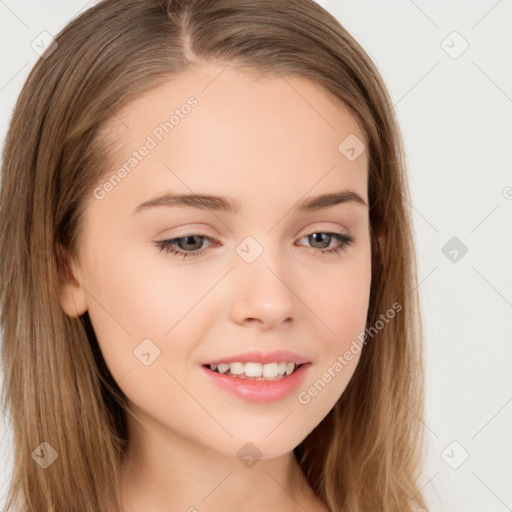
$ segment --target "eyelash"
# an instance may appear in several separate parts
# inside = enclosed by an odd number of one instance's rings
[[[190,251],[176,250],[176,242],[191,237],[199,237],[217,242],[216,240],[205,235],[197,234],[191,234],[186,236],[165,240],[158,241],[154,243],[161,251],[178,256],[182,256],[183,259],[200,257],[201,255],[205,253],[205,250]],[[325,234],[329,235],[340,242],[340,246],[328,249],[314,249],[314,251],[322,254],[339,254],[347,249],[356,240],[353,236],[342,233],[332,232],[326,232],[318,231],[305,236],[301,238],[309,237],[315,234]]]

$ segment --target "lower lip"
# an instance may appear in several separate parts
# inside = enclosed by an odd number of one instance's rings
[[[211,380],[215,384],[221,388],[228,391],[237,396],[251,402],[262,403],[269,403],[278,401],[287,397],[297,390],[303,382],[306,372],[312,363],[305,363],[291,374],[280,379],[271,381],[242,379],[221,374],[203,366],[201,369]]]

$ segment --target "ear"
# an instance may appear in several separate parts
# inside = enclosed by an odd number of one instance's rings
[[[59,243],[58,248],[59,282],[60,290],[60,302],[63,309],[66,314],[71,317],[78,317],[87,311],[87,305],[85,291],[77,277],[80,277],[79,268],[76,262],[71,258],[66,250]]]

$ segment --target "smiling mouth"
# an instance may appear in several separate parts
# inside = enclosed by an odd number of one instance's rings
[[[263,364],[259,363],[250,363],[232,362],[234,363],[210,364],[202,365],[207,369],[225,376],[246,380],[270,381],[281,380],[296,372],[304,364],[297,364],[290,362],[284,362]]]

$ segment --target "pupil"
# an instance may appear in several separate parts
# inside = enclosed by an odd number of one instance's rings
[[[191,240],[201,238],[196,235],[193,236],[188,236],[183,239],[183,242],[187,245],[189,245],[190,238]],[[198,247],[192,247],[192,249],[196,249]],[[192,245],[194,245],[193,241],[191,244]],[[190,249],[190,247],[188,247],[186,248]],[[200,243],[199,246],[201,245]]]
[[[322,236],[323,237],[329,237],[331,236],[325,233],[316,233],[312,235],[311,236],[315,239],[318,237],[321,239],[319,240],[314,240],[322,243]],[[323,243],[324,243],[323,247],[325,247],[329,245],[329,243],[324,241]]]

